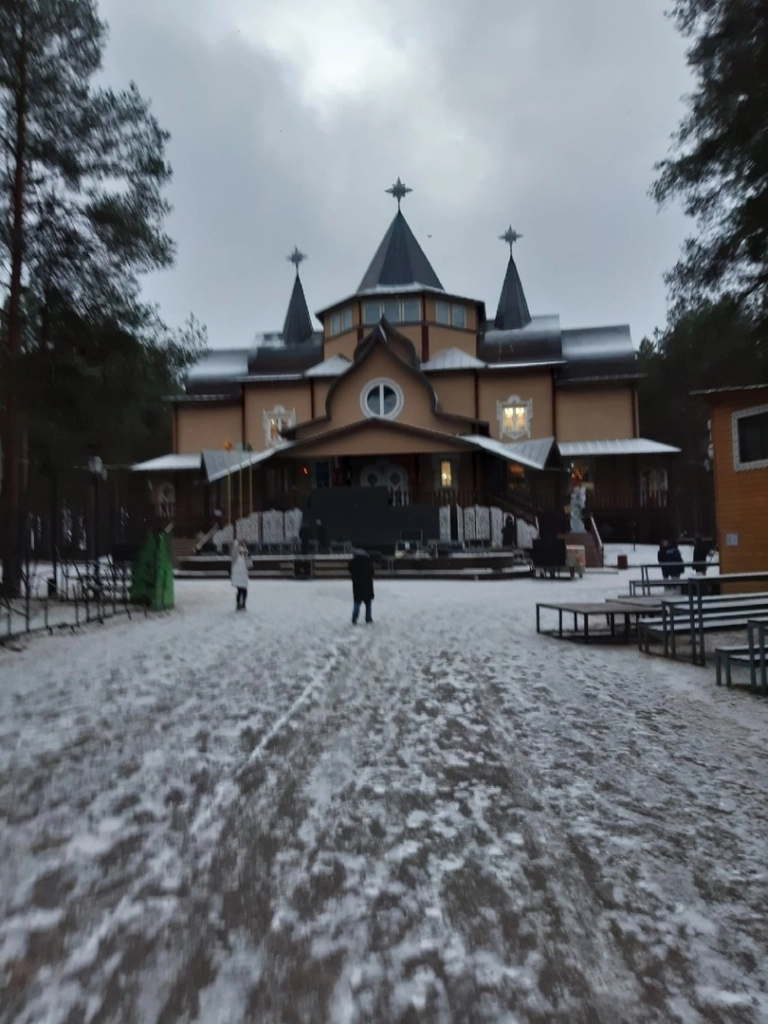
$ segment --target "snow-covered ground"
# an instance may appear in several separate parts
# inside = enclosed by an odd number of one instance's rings
[[[416,1024],[593,1024],[656,1022],[765,1024],[768,1012],[768,704],[744,691],[715,688],[712,671],[640,656],[634,647],[584,647],[534,634],[535,601],[603,598],[626,589],[627,574],[602,573],[571,581],[379,581],[372,627],[350,625],[350,587],[343,581],[252,583],[247,614],[234,614],[234,593],[225,581],[181,581],[175,615],[114,621],[76,636],[37,637],[21,652],[0,651],[0,1021],[33,1024],[200,1022],[204,1024]]]

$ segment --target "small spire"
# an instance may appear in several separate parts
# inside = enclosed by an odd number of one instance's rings
[[[286,259],[295,266],[297,275],[298,275],[301,262],[308,258],[305,254],[300,251],[296,245],[293,251]]]
[[[510,225],[504,234],[499,236],[499,240],[505,241],[509,246],[511,255],[514,244],[523,237],[523,236],[514,230]]]
[[[385,191],[393,196],[397,201],[399,211],[402,198],[413,190],[405,185],[398,176],[396,183],[391,187]]]

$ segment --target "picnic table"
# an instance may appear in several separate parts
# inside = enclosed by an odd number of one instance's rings
[[[620,635],[627,643],[629,639],[632,617],[636,620],[638,616],[649,613],[648,606],[629,601],[617,600],[599,602],[536,603],[536,627],[537,633],[543,632],[541,625],[541,610],[557,611],[558,615],[558,627],[554,634],[561,638],[566,635],[583,640],[586,645],[591,639],[606,638],[615,639],[617,635],[616,618],[623,619],[623,628]],[[605,619],[607,629],[599,632],[590,631],[590,619]],[[573,629],[564,634],[563,620],[565,616],[573,616]]]

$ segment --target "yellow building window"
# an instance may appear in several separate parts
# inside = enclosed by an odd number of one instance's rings
[[[521,405],[506,406],[503,413],[503,428],[505,434],[515,434],[519,432],[525,432],[527,427],[527,410],[525,406]]]
[[[440,480],[442,488],[453,488],[453,469],[451,460],[442,460],[440,464]]]
[[[515,440],[524,437],[530,437],[532,413],[532,400],[522,400],[518,395],[512,395],[508,399],[497,403],[497,412],[501,439]]]
[[[263,421],[266,447],[274,446],[280,443],[283,439],[284,432],[296,425],[296,416],[295,409],[287,410],[279,405],[270,410],[263,410]]]
[[[274,443],[280,440],[282,436],[282,428],[283,430],[282,420],[276,417],[270,417],[269,424],[269,440]]]

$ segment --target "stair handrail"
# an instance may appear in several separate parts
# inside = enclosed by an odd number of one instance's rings
[[[529,508],[525,508],[519,501],[512,500],[488,493],[484,495],[484,502],[490,506],[494,505],[511,514],[517,518],[521,518],[538,531],[538,519],[532,502]]]
[[[590,520],[591,532],[595,541],[600,557],[601,565],[604,565],[604,546],[594,515],[590,514],[589,519]]]
[[[222,527],[221,525],[217,523],[196,543],[193,549],[193,554],[198,554],[202,549]]]

